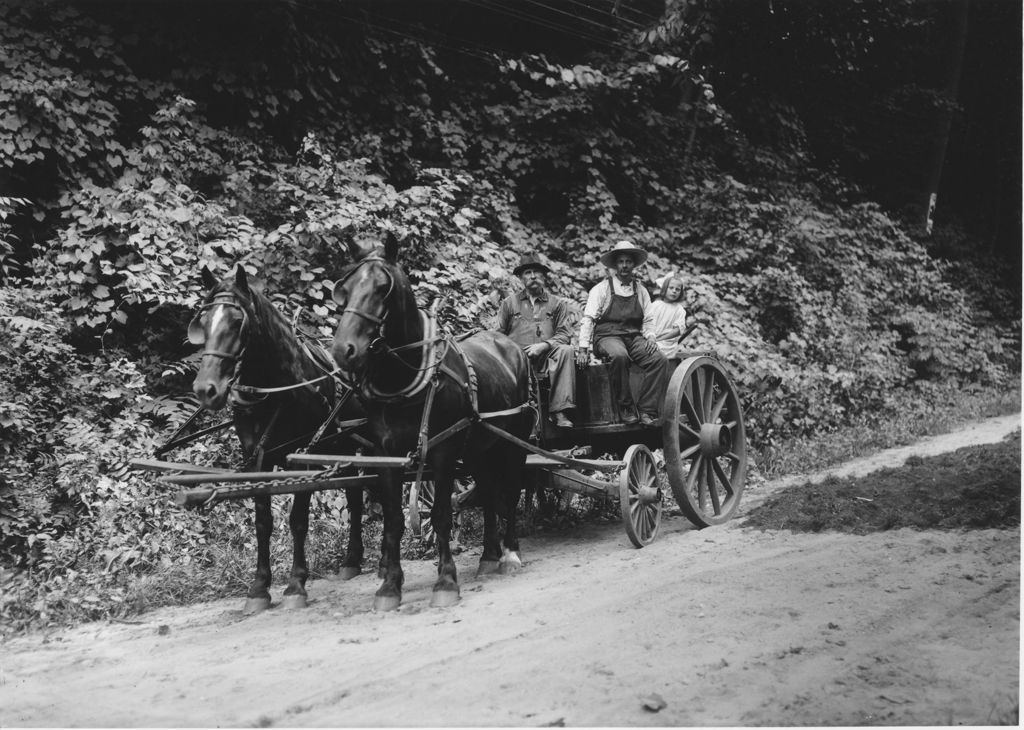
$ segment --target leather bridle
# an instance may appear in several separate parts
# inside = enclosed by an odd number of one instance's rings
[[[215,295],[211,301],[202,305],[188,327],[188,339],[192,344],[205,345],[207,340],[205,329],[201,319],[208,311],[218,306],[222,306],[236,309],[241,313],[242,321],[239,331],[239,339],[242,343],[238,352],[232,353],[219,350],[204,349],[199,357],[215,357],[231,361],[236,364],[236,372],[232,382],[237,378],[237,368],[244,356],[248,341],[249,314],[231,292],[222,292]]]
[[[388,315],[388,302],[395,289],[395,279],[385,266],[380,267],[388,279],[388,290],[381,300],[381,311],[376,315],[354,307],[345,306],[347,299],[342,301],[340,297],[341,286],[366,264],[377,262],[382,264],[386,261],[379,256],[374,255],[363,259],[340,279],[335,283],[332,293],[333,300],[338,304],[343,306],[342,313],[350,313],[367,321],[375,326],[375,334],[367,347],[367,352],[372,355],[393,351],[387,344],[384,337],[384,331],[385,321]]]

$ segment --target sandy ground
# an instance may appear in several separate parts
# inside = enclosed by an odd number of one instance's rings
[[[427,603],[435,569],[430,562],[407,562],[405,603],[397,613],[377,614],[370,610],[376,577],[312,582],[310,608],[242,617],[240,599],[147,613],[136,623],[97,623],[53,634],[22,636],[0,647],[0,726],[612,726],[996,724],[1014,721],[1019,699],[1020,530],[956,532],[902,530],[865,536],[763,532],[742,526],[742,515],[727,525],[697,532],[681,516],[665,519],[657,542],[641,550],[632,549],[620,525],[591,526],[524,539],[525,568],[516,576],[473,578],[478,552],[458,555],[463,598],[453,609],[431,609]],[[963,431],[845,465],[835,473],[864,473],[917,456],[998,440],[1021,423],[1017,416],[983,422]],[[747,492],[743,512],[786,483],[775,482]]]

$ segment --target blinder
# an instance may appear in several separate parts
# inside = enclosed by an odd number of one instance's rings
[[[187,338],[190,343],[196,345],[201,345],[205,344],[206,338],[205,329],[201,320],[202,316],[202,311],[194,316],[188,326],[187,333]]]
[[[218,351],[204,350],[203,355],[211,355],[233,360],[240,360],[245,350],[245,341],[250,318],[244,307],[235,300],[233,295],[226,293],[222,293],[215,296],[213,300],[202,305],[199,311],[188,324],[187,337],[189,342],[196,345],[206,345],[206,327],[202,319],[209,310],[217,306],[231,307],[237,309],[241,315],[241,324],[239,330],[239,338],[243,343],[240,352],[234,355]]]
[[[342,308],[342,313],[350,313],[367,320],[378,327],[378,335],[371,343],[369,349],[372,354],[378,353],[387,346],[380,334],[387,314],[387,302],[395,288],[394,278],[386,268],[381,268],[387,277],[388,285],[387,291],[381,299],[381,312],[378,316],[359,309],[346,306],[348,302],[348,297],[343,285],[363,266],[372,262],[385,262],[378,256],[372,256],[362,260],[344,274],[335,284],[332,290],[332,300]]]
[[[344,291],[343,286],[345,278],[338,280],[334,285],[332,292],[332,300],[340,306],[344,306],[347,300],[347,297]]]

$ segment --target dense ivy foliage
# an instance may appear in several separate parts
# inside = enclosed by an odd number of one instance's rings
[[[686,2],[641,36],[634,51],[593,53],[570,62],[530,53],[467,58],[443,46],[376,35],[312,6],[261,4],[239,16],[228,3],[180,14],[169,5],[6,5],[0,9],[0,196],[0,319],[0,618],[18,621],[125,612],[141,606],[162,577],[177,570],[205,596],[245,580],[246,564],[207,584],[202,571],[224,564],[229,545],[251,550],[252,533],[244,507],[218,507],[217,520],[176,511],[151,478],[128,471],[127,460],[146,454],[188,416],[194,355],[184,341],[184,326],[201,295],[200,267],[223,273],[239,263],[259,277],[282,309],[325,337],[333,330],[331,287],[351,237],[395,233],[424,305],[436,301],[447,332],[486,326],[500,298],[516,284],[509,273],[523,252],[538,251],[552,264],[554,289],[582,305],[587,287],[603,275],[597,256],[616,239],[630,238],[651,251],[647,281],[674,269],[684,273],[688,309],[701,324],[692,345],[715,350],[733,375],[746,407],[752,446],[768,450],[786,438],[833,429],[866,412],[883,412],[897,393],[941,383],[996,383],[1019,369],[1019,299],[992,284],[993,272],[961,258],[953,263],[932,255],[887,212],[835,170],[822,171],[800,113],[780,100],[750,106],[719,103],[708,66],[714,3]],[[189,447],[175,458],[228,465],[236,454],[228,436]],[[337,513],[337,496],[318,498],[318,515]]]

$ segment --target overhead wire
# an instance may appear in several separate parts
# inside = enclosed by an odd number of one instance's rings
[[[337,17],[416,43],[423,43],[479,60],[493,63],[496,58],[509,53],[508,49],[501,49],[475,41],[468,41],[473,47],[452,44],[455,39],[450,35],[418,25],[413,25],[393,17],[369,11],[361,4],[356,7],[342,3],[322,3],[315,0],[288,0],[289,4],[304,8],[309,11],[322,13],[327,12]],[[625,45],[525,11],[520,7],[506,6],[486,0],[459,0],[459,2],[545,28],[558,34],[571,36],[609,50],[628,52],[650,53],[641,49]],[[609,32],[620,33],[619,29],[551,6],[537,0],[527,0],[535,6],[567,15],[578,21],[592,23]],[[420,34],[413,35],[373,20],[400,26]],[[577,0],[568,0],[578,6],[593,10],[590,6]],[[638,25],[627,19],[623,19],[627,23]],[[468,39],[458,38],[463,44]],[[349,10],[361,13],[355,16]]]
[[[288,0],[292,4],[304,8],[309,11],[322,13],[327,12],[336,17],[386,33],[416,43],[425,44],[441,48],[479,60],[494,61],[494,54],[498,53],[497,49],[477,44],[477,48],[470,48],[454,46],[440,39],[428,39],[411,35],[407,33],[375,23],[364,17],[356,17],[345,12],[337,5],[331,5],[327,7],[315,0]],[[389,19],[407,28],[413,28],[417,30],[423,30],[422,28],[398,21]],[[382,17],[375,15],[376,19]]]
[[[589,33],[584,33],[575,28],[557,23],[549,19],[543,19],[539,16],[528,13],[517,7],[515,8],[486,2],[486,0],[465,0],[479,7],[554,31],[563,35],[567,35],[589,41],[596,45],[611,49],[628,52],[635,52],[637,49],[614,42]]]
[[[524,0],[535,6],[557,13],[568,16],[576,20],[595,25],[604,31],[617,32],[619,30],[614,27],[569,11],[550,5],[539,0]]]

